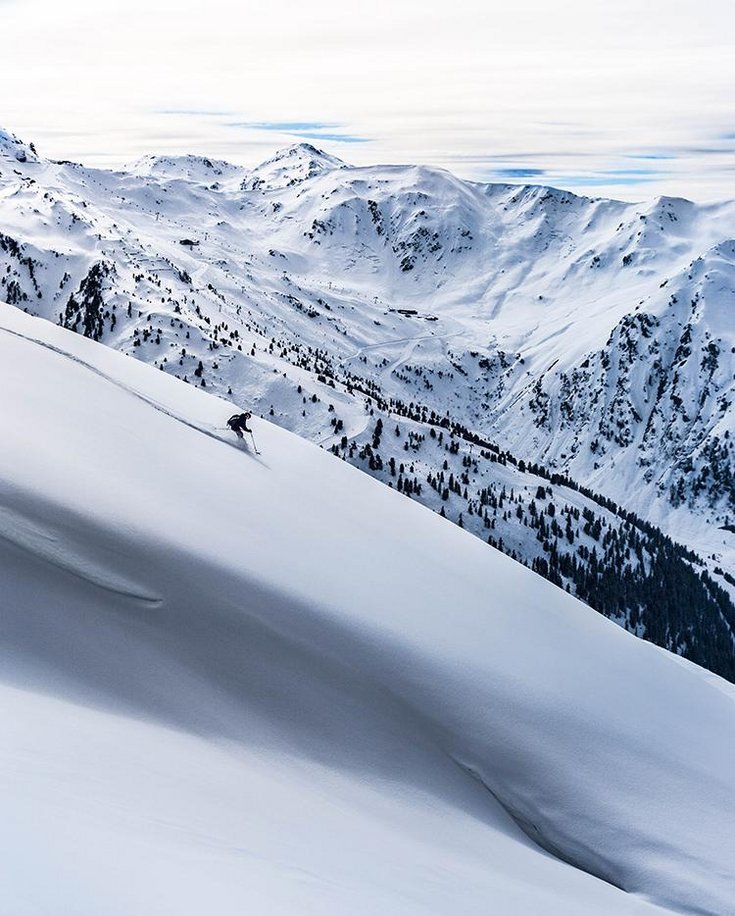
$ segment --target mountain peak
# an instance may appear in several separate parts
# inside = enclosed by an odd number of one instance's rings
[[[34,147],[33,143],[26,144],[14,135],[0,127],[0,156],[14,160],[19,163],[32,162],[37,162],[39,158]]]
[[[346,164],[341,160],[321,150],[309,143],[301,142],[284,148],[276,152],[274,156],[257,166],[243,183],[243,190],[275,190],[301,183],[331,170],[345,168]]]
[[[344,162],[338,158],[329,154],[310,143],[306,142],[300,142],[283,148],[279,150],[268,160],[263,165],[280,161],[306,158],[309,159],[315,159],[332,166],[337,167],[344,165]]]

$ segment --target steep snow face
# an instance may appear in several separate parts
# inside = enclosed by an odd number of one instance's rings
[[[733,473],[735,414],[732,410],[732,384],[735,373],[735,336],[733,332],[732,303],[735,298],[735,244],[729,239],[715,245],[672,276],[663,279],[657,291],[643,299],[616,323],[604,345],[571,364],[535,379],[532,396],[517,409],[514,427],[506,432],[510,447],[533,452],[553,466],[565,465],[576,478],[588,480],[598,489],[639,490],[628,499],[629,507],[654,519],[657,498],[674,507],[697,504],[710,519],[726,523],[735,509],[735,484]],[[495,421],[494,430],[500,434],[504,424]]]
[[[510,447],[518,456],[566,473],[645,517],[712,559],[712,570],[732,568],[735,557],[735,461],[733,333],[729,313],[735,286],[732,250],[735,210],[732,204],[702,206],[666,197],[641,206],[580,197],[552,189],[468,183],[435,169],[388,166],[355,169],[303,143],[248,171],[194,157],[149,160],[124,174],[40,161],[0,165],[0,292],[7,301],[106,343],[219,394],[232,396],[305,436],[324,443],[332,436],[333,405],[350,431],[364,430],[366,396],[372,408],[414,405]]]
[[[233,406],[60,328],[3,306],[0,310],[0,386],[6,400],[0,467],[0,573],[3,581],[2,714],[4,904],[16,915],[64,909],[81,914],[241,912],[484,913],[489,905],[513,913],[648,913],[658,906],[710,914],[727,912],[734,882],[735,692],[727,683],[624,632],[572,598],[434,514],[276,426],[254,421],[260,455],[222,429]]]

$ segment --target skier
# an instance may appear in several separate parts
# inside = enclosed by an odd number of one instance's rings
[[[228,427],[237,434],[238,438],[243,438],[243,432],[252,433],[252,430],[247,425],[247,421],[251,418],[252,414],[249,412],[240,414],[236,414],[229,418],[227,422]]]

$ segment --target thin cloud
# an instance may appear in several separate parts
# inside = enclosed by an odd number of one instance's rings
[[[341,0],[242,5],[232,0],[210,0],[205,18],[196,0],[126,0],[127,17],[117,16],[114,5],[85,0],[28,0],[24,3],[0,1],[3,12],[0,81],[4,88],[2,124],[56,158],[78,159],[89,164],[122,164],[149,152],[169,154],[195,153],[251,166],[272,155],[275,148],[304,140],[344,153],[358,166],[381,162],[421,164],[450,169],[460,177],[484,182],[495,171],[499,180],[564,184],[564,175],[607,193],[632,180],[630,198],[646,180],[646,191],[710,200],[732,195],[731,163],[735,136],[731,102],[735,63],[730,36],[735,24],[735,5],[729,0],[710,0],[712,15],[702,16],[697,0],[613,0],[490,4],[472,0],[465,16],[443,3],[379,4],[361,29],[355,29],[353,8]],[[658,176],[614,173],[616,169],[667,163]],[[27,47],[36,48],[33,68],[27,66]],[[84,107],[77,104],[78,85],[85,85]],[[502,169],[526,169],[525,173],[501,173]]]
[[[232,117],[235,113],[231,111],[226,111],[207,109],[168,108],[156,110],[156,114],[182,116],[213,117]]]

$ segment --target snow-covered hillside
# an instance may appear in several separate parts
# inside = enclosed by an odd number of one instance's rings
[[[0,575],[3,587],[1,658],[3,909],[15,916],[65,911],[77,914],[298,913],[580,913],[727,912],[732,905],[735,748],[735,690],[721,679],[632,636],[466,532],[274,424],[254,422],[260,457],[221,428],[233,406],[78,336],[3,305],[0,309],[0,383],[5,405],[0,470]]]
[[[472,184],[431,168],[386,166],[355,169],[305,143],[282,151],[252,171],[200,157],[147,157],[121,173],[44,160],[31,147],[3,132],[0,136],[0,297],[261,413],[401,488],[411,495],[520,559],[633,630],[733,677],[733,607],[720,588],[735,594],[735,521],[732,303],[735,299],[735,205],[701,206],[664,198],[642,206],[587,198],[544,188]],[[677,582],[707,565],[709,581],[671,589],[672,612],[651,620],[661,568],[636,521],[627,533],[598,493],[697,552],[690,562],[677,547]],[[576,486],[575,494],[560,483],[546,497],[553,520],[539,522],[532,496],[555,475]],[[493,443],[509,458],[503,467],[482,456],[478,441]],[[601,590],[596,564],[603,556],[607,571],[626,587]],[[378,420],[391,432],[373,447]],[[431,437],[442,428],[449,438],[437,449]],[[531,463],[542,476],[518,470]],[[580,484],[597,497],[578,496]]]

